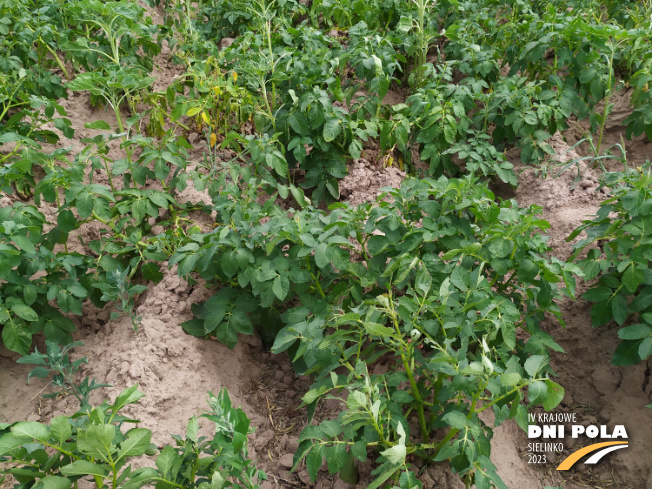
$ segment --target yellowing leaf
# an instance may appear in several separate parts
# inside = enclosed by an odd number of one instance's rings
[[[237,72],[233,71],[232,74],[234,84],[236,81],[237,83],[237,79],[238,77]]]
[[[215,146],[217,139],[217,137],[215,133],[211,133],[210,138],[210,146],[213,147]]]
[[[204,111],[201,112],[201,117],[205,124],[210,125],[210,119],[206,112]]]

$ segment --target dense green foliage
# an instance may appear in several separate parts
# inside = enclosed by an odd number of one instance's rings
[[[646,360],[652,353],[652,271],[649,266],[652,261],[652,175],[649,163],[643,167],[604,175],[604,184],[612,189],[613,195],[603,202],[599,211],[593,220],[587,220],[570,235],[570,240],[584,230],[588,236],[575,244],[575,257],[592,244],[586,257],[579,262],[588,280],[598,278],[597,282],[582,296],[595,304],[591,308],[591,319],[593,326],[601,326],[613,320],[620,326],[631,323],[617,332],[621,341],[614,354],[613,363],[617,365],[632,365]]]
[[[571,235],[588,234],[576,247],[576,258],[589,243],[598,243],[578,265],[551,257],[540,209],[498,199],[488,188],[493,179],[515,186],[518,178],[505,152],[516,147],[523,163],[540,166],[554,153],[548,140],[575,120],[588,119],[596,161],[606,158],[603,138],[614,95],[625,86],[632,88],[631,113],[624,121],[627,137],[652,136],[652,56],[649,2],[482,0],[315,0],[307,5],[296,0],[150,1],[164,11],[163,23],[156,26],[139,2],[0,0],[0,189],[13,200],[0,209],[0,323],[4,345],[37,365],[33,376],[53,375],[54,384],[85,402],[95,380],[76,386],[74,378],[81,361],[69,363],[75,321],[86,301],[127,314],[138,331],[137,298],[171,266],[191,282],[199,276],[217,290],[182,327],[194,336],[213,336],[233,348],[240,334],[260,334],[273,352],[288,351],[297,371],[314,376],[314,384],[303,400],[311,416],[323,398],[341,399],[341,416],[304,429],[294,465],[305,462],[312,480],[326,457],[329,471],[354,482],[358,463],[375,460],[373,488],[390,481],[404,488],[422,485],[409,469],[408,454],[432,461],[448,460],[468,485],[505,487],[489,460],[491,429],[477,415],[491,407],[497,425],[512,417],[525,428],[527,406],[557,407],[565,392],[552,379],[548,351],[561,349],[539,325],[546,314],[562,320],[558,301],[574,297],[576,275],[599,280],[583,297],[595,303],[591,315],[595,326],[615,320],[622,340],[613,361],[621,366],[647,359],[652,349],[649,168],[606,175],[605,184],[614,191],[593,221],[586,222]],[[219,487],[228,479],[249,488],[256,473],[243,451],[248,425],[223,394],[210,402],[235,425],[219,425],[214,441],[198,440],[195,430],[159,455],[157,469],[132,471],[123,464],[147,450],[147,430],[122,433],[117,404],[87,410],[49,425],[19,424],[0,440],[0,453],[33,468],[12,468],[21,488],[65,489],[87,473],[116,486]],[[399,189],[388,189],[372,203],[354,207],[340,202],[339,181],[348,174],[348,164],[364,157],[380,166],[397,165],[412,174]],[[88,93],[92,105],[111,111],[115,126],[101,120],[87,121],[81,150],[64,147],[75,135],[62,101],[72,92]],[[180,73],[167,87],[155,88],[154,66],[165,42]],[[190,185],[207,192],[212,202],[186,202],[178,197]],[[212,454],[199,479],[193,467],[202,450]],[[191,212],[216,216],[212,227],[195,225]],[[31,352],[34,334],[48,340],[47,353]],[[112,448],[98,458],[90,440],[96,438]],[[196,159],[198,138],[205,141],[205,153]],[[132,403],[138,396],[134,390],[118,398]],[[35,448],[34,440],[57,453]],[[96,227],[85,241],[81,232]]]

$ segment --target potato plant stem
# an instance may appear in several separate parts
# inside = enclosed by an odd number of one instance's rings
[[[403,335],[400,329],[398,316],[395,310],[393,301],[390,297],[388,302],[393,325],[396,331],[400,349],[399,353],[406,373],[408,377],[415,400],[415,406],[419,422],[422,438],[424,443],[429,443],[429,437],[424,411],[424,402],[413,372],[413,366],[410,361],[411,353],[411,345],[403,341],[402,337]]]
[[[69,80],[70,78],[69,74],[65,66],[55,51],[41,38],[39,38],[47,50],[50,52],[54,59],[57,64],[62,71],[66,80]]]
[[[417,87],[422,84],[424,77],[424,67],[426,63],[428,50],[429,49],[430,39],[426,30],[426,12],[430,4],[431,0],[413,0],[418,12],[418,21],[416,21],[416,26],[418,47],[415,56],[415,64],[414,68],[417,73]]]
[[[307,269],[310,274],[311,277],[315,284],[316,288],[318,292],[322,298],[326,298],[326,296],[320,284],[319,279],[319,273],[316,277],[310,265],[310,261],[309,256],[306,256],[306,263]]]
[[[613,94],[613,59],[615,51],[615,46],[610,42],[611,54],[607,59],[608,63],[608,76],[606,90],[607,94],[605,98],[604,107],[601,119],[599,137],[596,150],[596,156],[600,156],[600,151],[604,134],[607,119],[610,111],[609,104],[611,98]],[[593,162],[593,168],[596,168],[597,162]]]
[[[428,443],[429,439],[424,410],[424,403],[417,384],[412,370],[410,367],[407,357],[401,352],[401,358],[412,389],[412,392],[415,398],[416,405],[416,409],[421,431],[421,435],[424,443]]]
[[[116,117],[120,133],[125,133],[124,125],[122,119],[120,112],[120,101],[112,100],[110,103],[114,110]],[[126,156],[129,163],[131,166],[133,163],[132,156],[130,147],[128,145],[125,149]],[[110,182],[112,181],[110,172],[107,176],[108,176]],[[122,140],[126,141],[127,135],[126,133]],[[125,97],[130,94],[126,92]],[[111,186],[114,191],[112,183],[111,182]],[[124,96],[123,98],[120,100],[124,100]],[[128,187],[128,185],[125,186]]]
[[[59,193],[59,189],[55,187],[56,195],[57,206],[58,206],[60,210],[62,206],[61,205]],[[67,239],[65,243],[64,241],[64,248],[66,253],[68,253],[69,252],[67,244]]]

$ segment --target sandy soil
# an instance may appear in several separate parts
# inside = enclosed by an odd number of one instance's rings
[[[164,280],[148,289],[139,299],[138,312],[143,322],[136,333],[127,317],[109,322],[109,311],[85,305],[83,318],[76,318],[78,329],[74,338],[85,342],[74,354],[90,359],[83,373],[114,386],[95,393],[93,401],[115,396],[122,389],[137,382],[147,396],[128,411],[154,432],[153,443],[170,443],[169,433],[184,433],[187,419],[205,409],[206,392],[227,388],[235,405],[241,405],[258,430],[250,439],[251,450],[270,478],[262,487],[310,487],[306,472],[290,473],[292,455],[297,447],[297,436],[307,421],[305,411],[298,408],[302,394],[308,389],[309,379],[296,376],[286,355],[274,356],[265,351],[258,337],[244,337],[232,351],[215,341],[203,340],[186,335],[179,325],[192,317],[191,305],[206,300],[213,292],[200,284],[191,286],[179,278],[174,268],[166,272]],[[576,412],[581,419],[592,423],[625,424],[630,438],[630,448],[613,453],[592,469],[580,463],[572,472],[555,472],[553,463],[542,466],[528,464],[526,435],[510,421],[494,431],[492,458],[508,487],[539,489],[548,486],[560,486],[566,489],[607,488],[651,489],[652,411],[645,407],[651,400],[650,364],[624,368],[611,366],[610,359],[616,344],[616,327],[591,328],[588,303],[580,299],[561,304],[567,326],[566,330],[551,322],[545,326],[566,352],[553,354],[553,365],[567,394],[558,411]],[[518,166],[518,151],[508,155],[520,170],[518,190],[498,189],[498,194],[505,198],[514,196],[521,205],[535,204],[543,207],[543,217],[551,223],[550,242],[556,256],[567,258],[571,245],[564,240],[573,229],[596,212],[606,194],[596,190],[600,172],[581,163],[579,183],[571,190],[576,174],[569,170],[556,179],[536,177],[534,169]],[[70,398],[45,400],[39,394],[50,392],[40,381],[24,382],[31,367],[14,363],[19,356],[0,347],[0,423],[26,419],[46,421],[57,415],[75,413],[76,401]],[[373,200],[384,186],[398,186],[405,174],[395,166],[384,168],[371,142],[360,160],[350,165],[350,175],[341,182],[343,200],[356,204]],[[74,93],[63,104],[76,131],[75,141],[62,140],[58,146],[72,146],[74,152],[82,148],[79,139],[95,135],[95,131],[84,129],[82,123],[102,119],[115,126],[113,114],[90,107],[87,95]],[[587,144],[571,150],[570,146],[584,136],[581,123],[562,135],[555,135],[552,143],[560,160],[567,161],[587,154]],[[425,488],[464,488],[463,484],[441,464],[420,469]],[[624,130],[618,123],[627,111],[627,93],[616,98],[616,109],[606,133],[606,146],[619,142]],[[630,166],[652,159],[652,144],[640,140],[625,142]],[[156,88],[163,88],[178,73],[166,57],[168,50],[159,57]],[[315,487],[344,489],[348,485],[323,470]],[[185,198],[210,202],[208,198],[190,187]],[[336,415],[337,405],[325,404],[318,416]],[[550,461],[559,461],[573,449],[566,454],[547,454]],[[370,467],[366,467],[358,487],[364,487]],[[50,219],[56,209],[42,207]],[[113,148],[111,157],[119,157],[120,148]],[[90,234],[98,231],[90,227],[80,232]],[[578,296],[587,288],[579,283]]]

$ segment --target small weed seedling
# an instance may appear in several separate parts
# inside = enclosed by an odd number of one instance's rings
[[[123,270],[119,267],[111,273],[107,275],[107,282],[101,282],[93,285],[101,290],[103,294],[101,298],[102,301],[116,301],[116,306],[117,311],[112,312],[110,318],[113,320],[117,319],[121,313],[127,313],[131,319],[134,331],[137,331],[142,317],[138,316],[134,309],[136,296],[148,289],[146,286],[132,284],[129,279],[133,276],[129,267]]]
[[[71,362],[70,353],[76,346],[83,346],[82,342],[77,341],[61,347],[55,342],[46,340],[47,353],[40,353],[36,347],[34,352],[17,360],[18,363],[37,365],[30,372],[27,379],[28,383],[32,377],[45,378],[52,375],[51,385],[60,389],[56,392],[44,395],[45,398],[52,398],[61,395],[74,395],[80,403],[80,410],[89,406],[89,396],[91,391],[104,387],[112,387],[108,384],[97,383],[95,378],[90,380],[87,376],[80,382],[76,381],[81,365],[88,363],[87,356]]]

